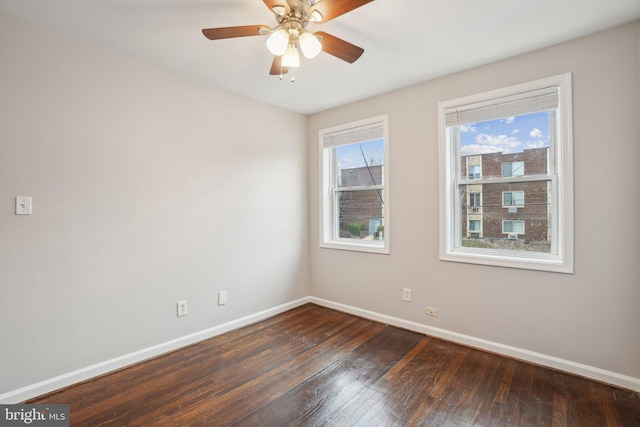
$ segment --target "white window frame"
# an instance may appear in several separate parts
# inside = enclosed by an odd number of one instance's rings
[[[390,218],[389,155],[388,115],[381,115],[357,121],[320,130],[319,135],[320,204],[319,229],[319,247],[324,248],[383,254],[390,254],[391,223]],[[338,213],[336,204],[337,180],[335,173],[334,159],[331,153],[334,146],[326,147],[325,141],[332,137],[344,137],[348,140],[350,135],[365,131],[382,126],[382,132],[384,155],[384,166],[383,181],[382,185],[363,187],[362,190],[371,189],[384,191],[383,215],[384,221],[384,240],[363,240],[340,238],[338,234]],[[344,145],[359,141],[348,141]]]
[[[572,274],[574,270],[573,144],[572,115],[572,89],[571,72],[496,90],[438,103],[440,179],[440,241],[439,260],[505,267],[538,270]],[[459,176],[461,167],[457,154],[459,147],[456,139],[450,137],[447,125],[447,113],[473,111],[486,107],[493,108],[497,111],[505,107],[509,113],[503,116],[513,116],[512,106],[538,92],[546,92],[557,89],[557,121],[549,152],[549,161],[552,169],[551,177],[523,176],[510,179],[526,181],[547,180],[551,188],[551,221],[552,247],[550,253],[465,247],[461,243],[462,235],[460,221],[462,213],[458,193],[460,184],[464,182],[483,184],[484,179],[471,181]],[[525,114],[532,111],[523,111],[514,115]]]

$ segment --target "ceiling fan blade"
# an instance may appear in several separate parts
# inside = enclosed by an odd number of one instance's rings
[[[289,13],[290,9],[289,5],[288,4],[285,0],[263,0],[266,6],[273,12],[277,14],[276,10],[274,10],[274,6],[280,6],[284,8],[283,10],[283,14],[285,14]]]
[[[202,31],[203,35],[211,40],[214,40],[231,38],[261,35],[260,29],[269,29],[269,27],[262,25],[251,25],[247,26],[225,27],[218,28],[204,29]]]
[[[314,11],[320,12],[323,17],[322,22],[327,22],[344,14],[373,1],[374,0],[321,0],[313,6],[309,11],[309,16],[311,16]]]
[[[349,63],[353,63],[364,53],[364,49],[331,35],[321,31],[314,33],[315,37],[322,37],[322,51],[330,54]]]
[[[284,67],[281,65],[282,57],[283,56],[274,56],[274,58],[270,71],[269,75],[279,75],[286,74],[288,71],[288,67]]]

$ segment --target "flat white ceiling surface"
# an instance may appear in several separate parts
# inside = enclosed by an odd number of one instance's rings
[[[266,49],[266,36],[211,41],[202,36],[201,29],[206,28],[257,24],[276,25],[275,17],[261,0],[0,0],[0,10],[92,43],[111,48],[174,72],[251,98],[304,114],[309,114],[462,70],[562,42],[640,18],[640,0],[376,0],[325,24],[309,24],[310,32],[322,30],[364,48],[364,55],[352,65],[324,53],[311,60],[302,59],[301,68],[287,74],[284,80],[268,75],[273,57]],[[293,74],[295,82],[288,80]]]

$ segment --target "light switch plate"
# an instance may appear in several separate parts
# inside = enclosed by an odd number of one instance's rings
[[[218,294],[218,305],[226,305],[227,303],[227,291],[219,291]]]
[[[24,196],[16,196],[16,215],[32,215],[32,198]]]

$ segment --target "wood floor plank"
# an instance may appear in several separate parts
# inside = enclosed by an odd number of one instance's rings
[[[320,425],[331,422],[344,408],[349,406],[403,357],[405,353],[422,338],[417,334],[392,328],[385,328],[342,358],[253,414],[242,421],[248,425],[283,425],[289,422],[299,425]]]
[[[307,304],[266,320],[101,377],[34,399],[26,403],[69,403],[71,426],[367,426],[479,425],[484,426],[640,426],[640,399],[638,394],[537,366],[388,326],[311,304]]]

